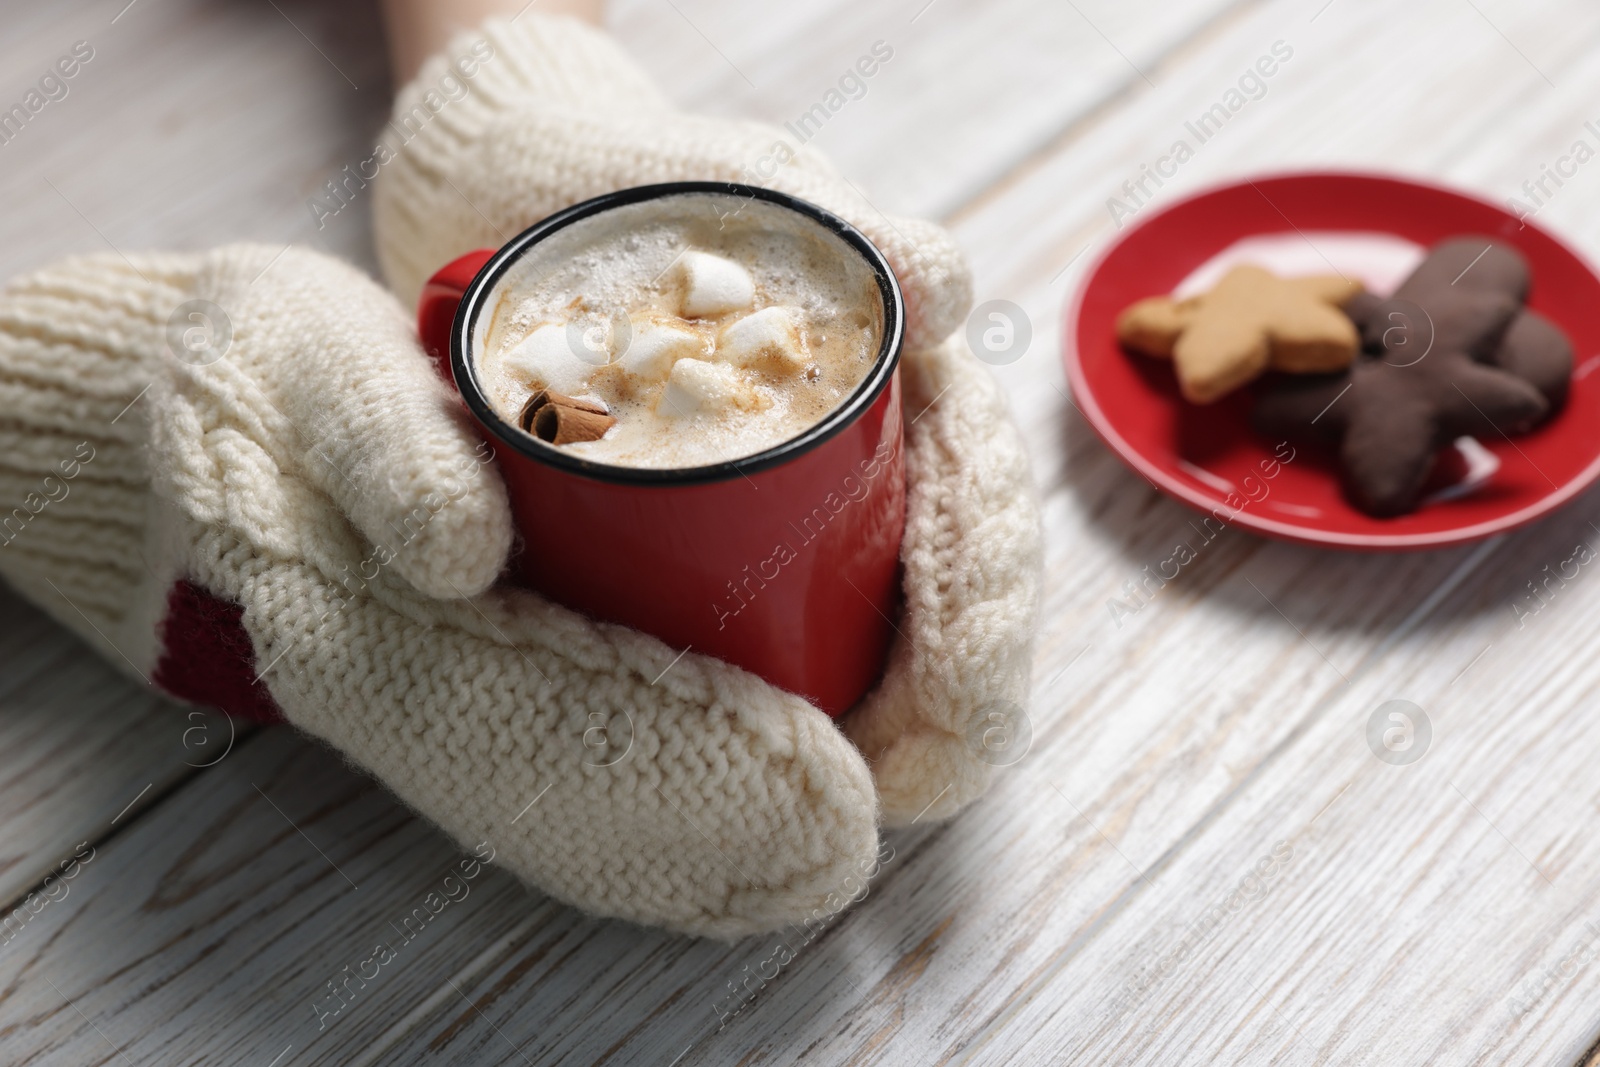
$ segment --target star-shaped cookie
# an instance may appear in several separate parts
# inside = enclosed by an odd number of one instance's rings
[[[1336,275],[1282,278],[1254,265],[1234,266],[1210,292],[1182,300],[1156,296],[1133,304],[1118,317],[1117,334],[1123,345],[1147,355],[1172,359],[1182,394],[1192,403],[1209,404],[1271,369],[1299,373],[1318,373],[1343,369],[1351,364],[1359,348],[1359,332],[1339,307],[1361,291],[1360,284]]]

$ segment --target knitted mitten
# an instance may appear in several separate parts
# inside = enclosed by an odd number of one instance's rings
[[[15,281],[0,297],[0,501],[0,574],[118,665],[177,697],[256,717],[281,716],[336,747],[462,843],[578,907],[696,933],[730,937],[836,911],[875,866],[877,812],[869,770],[858,751],[817,709],[731,666],[675,651],[635,631],[592,623],[524,591],[492,586],[513,540],[505,492],[460,404],[419,348],[409,315],[384,291],[353,269],[308,251],[239,246],[200,256],[78,258]]]
[[[904,547],[906,610],[885,679],[842,724],[870,761],[884,820],[891,825],[949,816],[983,792],[1002,757],[989,742],[997,735],[1016,741],[1018,706],[1026,697],[1038,592],[1040,545],[1038,510],[1022,444],[995,383],[952,334],[968,311],[971,285],[967,268],[948,233],[924,221],[887,218],[820,157],[795,145],[789,132],[753,123],[698,117],[675,110],[612,39],[580,22],[526,12],[510,23],[493,20],[477,33],[461,36],[400,92],[379,158],[374,205],[380,263],[403,303],[412,304],[430,273],[468,250],[494,246],[561,207],[619,188],[672,180],[723,180],[770,186],[821,205],[855,223],[886,253],[902,285],[908,308],[903,380],[907,420],[908,511]],[[570,655],[587,658],[589,649],[571,644]]]

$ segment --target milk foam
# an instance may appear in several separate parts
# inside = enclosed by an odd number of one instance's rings
[[[575,455],[606,464],[661,469],[697,467],[756,454],[802,433],[840,405],[868,375],[876,359],[883,331],[883,303],[873,270],[855,249],[814,221],[780,206],[727,194],[680,194],[611,209],[568,226],[530,248],[490,292],[473,337],[480,385],[494,410],[513,426],[532,393],[546,387],[604,404],[617,421],[602,439],[559,446]]]

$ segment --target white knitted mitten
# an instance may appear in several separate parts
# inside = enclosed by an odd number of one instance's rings
[[[492,586],[513,539],[504,490],[458,400],[419,348],[409,314],[361,273],[316,253],[239,245],[204,255],[76,258],[13,282],[0,296],[0,573],[117,664],[175,696],[250,716],[281,715],[339,749],[470,849],[486,841],[501,863],[559,898],[591,911],[725,938],[835,912],[876,865],[876,806],[870,774],[858,751],[819,711],[731,666],[674,650],[629,629],[595,624],[524,591]]]
[[[884,681],[842,721],[847,733],[870,759],[883,819],[890,825],[948,817],[983,792],[1002,757],[990,742],[995,733],[1017,742],[1019,706],[1026,699],[1039,586],[1040,544],[1038,509],[1023,446],[996,384],[953,334],[970,308],[970,275],[953,239],[933,223],[884,216],[820,156],[794,145],[790,133],[764,125],[688,115],[674,109],[610,37],[577,21],[529,13],[458,38],[398,95],[374,191],[379,260],[401,301],[410,305],[431,273],[466,251],[494,246],[562,207],[618,188],[676,180],[739,181],[778,189],[820,205],[857,224],[890,259],[907,299],[907,343],[902,372],[907,419],[908,512],[904,548],[906,610]],[[588,649],[572,644],[569,655],[587,658]]]

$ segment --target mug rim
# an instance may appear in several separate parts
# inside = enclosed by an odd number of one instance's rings
[[[558,211],[522,231],[499,248],[474,277],[461,298],[450,332],[450,366],[458,391],[479,424],[520,455],[554,468],[600,481],[626,485],[681,486],[721,482],[771,469],[819,446],[852,425],[888,388],[902,355],[905,312],[903,295],[893,271],[881,250],[849,222],[819,206],[785,193],[737,182],[685,181],[637,186],[606,193]],[[763,201],[796,212],[833,233],[860,254],[874,274],[884,309],[882,337],[872,368],[844,400],[806,430],[749,456],[694,467],[672,468],[633,467],[587,460],[550,445],[510,424],[490,406],[476,376],[476,361],[469,357],[470,340],[489,296],[510,268],[535,245],[578,221],[622,206],[684,194],[719,194]]]

